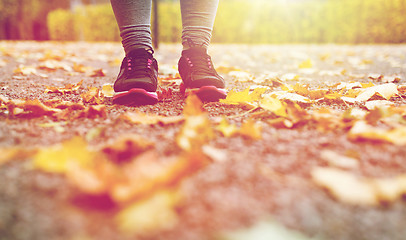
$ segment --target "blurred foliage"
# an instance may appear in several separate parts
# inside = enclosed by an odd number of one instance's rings
[[[213,33],[213,42],[236,43],[324,43],[328,42],[343,43],[406,43],[406,0],[294,0],[222,0],[220,3]],[[112,10],[109,4],[103,5],[87,6],[69,14],[75,17],[69,18],[51,14],[48,21],[52,39],[65,39],[60,36],[76,36],[75,39],[79,39],[95,41],[119,40],[118,31]],[[159,37],[161,42],[179,42],[182,30],[179,2],[165,1],[159,4]],[[61,24],[74,25],[74,29],[66,28],[69,33],[54,34],[55,29],[51,25],[58,26],[60,20]],[[64,23],[65,19],[71,19],[74,23]],[[64,15],[61,11],[58,15]]]
[[[42,40],[48,38],[48,34],[46,21],[47,13],[57,8],[69,8],[70,0],[47,0],[45,5],[43,0],[0,0],[0,39],[33,39]]]
[[[78,33],[74,25],[74,16],[68,11],[62,9],[58,9],[49,13],[47,19],[47,23],[49,31],[50,37],[51,39],[56,40],[77,40],[78,38]]]

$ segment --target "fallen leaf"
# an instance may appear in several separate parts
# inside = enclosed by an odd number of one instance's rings
[[[236,125],[232,124],[229,123],[225,117],[223,117],[219,124],[216,126],[216,130],[220,132],[226,137],[230,137],[237,133],[238,131],[238,129]]]
[[[84,93],[81,94],[82,99],[84,103],[95,104],[99,104],[103,103],[104,100],[100,93],[99,89],[96,87],[89,87],[88,91]]]
[[[214,133],[210,122],[206,115],[198,115],[194,116],[188,116],[185,121],[184,125],[182,126],[181,131],[177,134],[176,141],[178,146],[182,149],[189,152],[198,149],[214,138]]]
[[[185,102],[185,105],[183,109],[183,115],[188,116],[192,116],[201,115],[205,113],[205,112],[203,108],[203,104],[198,97],[194,94],[188,96]]]
[[[227,153],[225,150],[213,147],[208,145],[204,145],[202,148],[202,152],[207,156],[216,162],[223,162],[227,161]]]
[[[72,72],[73,70],[71,66],[70,66],[66,63],[60,61],[52,60],[46,60],[40,64],[38,68],[41,69],[49,71],[53,71],[58,69],[62,69],[68,72]]]
[[[364,121],[357,121],[350,130],[348,134],[349,139],[356,141],[359,140],[364,140],[384,142],[392,143],[396,145],[406,145],[406,127],[398,127],[393,129],[387,130],[374,127],[369,125]]]
[[[254,140],[257,140],[262,138],[261,125],[257,123],[250,119],[250,120],[247,121],[243,123],[238,133],[242,135],[243,137]]]
[[[102,93],[104,97],[106,97],[110,98],[114,96],[114,92],[115,93],[113,88],[111,84],[104,84],[102,88]]]
[[[175,208],[181,201],[180,193],[168,191],[159,191],[147,199],[135,203],[127,207],[119,212],[116,218],[117,225],[120,230],[128,234],[137,234],[148,233],[160,230],[170,229],[178,223],[178,217]]]
[[[102,69],[95,69],[97,70],[93,70],[93,71],[88,73],[88,76],[93,77],[102,77],[106,76],[106,71]]]
[[[299,64],[299,68],[301,69],[306,68],[311,68],[313,67],[313,63],[312,63],[311,59],[308,59],[304,61]]]
[[[315,167],[311,172],[312,180],[318,185],[327,189],[335,198],[344,203],[355,205],[361,205],[373,206],[379,203],[374,187],[366,180],[362,178],[358,177],[353,174],[349,172],[337,169],[332,168],[320,167]]]
[[[35,168],[40,169],[47,172],[56,173],[67,173],[72,162],[75,162],[81,166],[85,167],[92,164],[95,156],[93,152],[88,149],[87,144],[81,137],[75,137],[70,140],[63,143],[51,147],[45,148],[40,149],[36,155],[34,156],[33,165]]]
[[[177,116],[167,116],[153,115],[149,115],[139,112],[131,112],[125,114],[120,118],[128,120],[131,122],[135,124],[148,124],[152,125],[157,124],[167,125],[172,124],[179,123],[184,121],[185,117],[181,115]]]
[[[387,100],[388,100],[393,96],[398,94],[397,86],[393,83],[386,83],[388,84],[379,85],[367,88],[364,92],[357,96],[356,99],[358,101],[368,101],[373,96],[378,93],[379,94]]]
[[[260,222],[258,222],[249,228],[236,230],[229,230],[226,232],[220,234],[219,238],[214,239],[229,240],[269,240],[273,239],[294,240],[316,240],[313,238],[308,237],[300,232],[286,227],[280,223],[274,220],[263,220]]]
[[[261,100],[260,105],[260,107],[273,113],[278,116],[287,117],[286,108],[282,101],[269,95],[267,95]]]
[[[368,101],[365,103],[365,107],[369,110],[373,110],[380,107],[393,106],[394,104],[394,103],[389,101],[383,100],[375,100],[371,101]]]
[[[139,155],[144,152],[153,148],[153,143],[150,141],[138,135],[132,134],[122,135],[118,138],[113,140],[112,142],[108,143],[101,148],[101,151],[108,156],[109,160],[110,160],[116,163],[127,162],[132,160]]]
[[[70,93],[74,93],[78,91],[82,85],[83,84],[83,80],[82,80],[76,84],[68,84],[63,87],[58,88],[56,87],[51,87],[47,86],[47,88],[45,91],[45,93],[63,93],[61,94]]]
[[[24,66],[20,65],[20,66],[12,72],[15,74],[20,74],[24,76],[32,75],[33,74],[37,74],[37,71],[35,67],[31,66]]]
[[[354,169],[358,168],[360,164],[358,160],[350,157],[344,156],[333,151],[329,150],[323,150],[320,155],[321,159],[325,160],[329,165],[333,167],[337,167],[345,169]]]
[[[234,104],[234,105],[243,103],[248,104],[255,102],[260,100],[261,96],[267,89],[265,88],[257,88],[250,92],[250,88],[246,88],[243,92],[239,92],[232,90],[228,93],[226,99],[221,99],[220,102],[223,103],[230,104]]]
[[[24,148],[14,146],[16,147],[4,148],[0,148],[0,153],[1,151],[0,158],[0,166],[14,160],[24,160],[33,156],[34,156],[37,150],[24,147]]]

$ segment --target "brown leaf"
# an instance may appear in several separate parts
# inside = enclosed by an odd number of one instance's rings
[[[100,93],[99,89],[96,87],[90,87],[87,92],[86,92],[82,94],[81,95],[82,98],[84,103],[95,104],[99,104],[103,103],[104,100]]]
[[[106,76],[106,74],[105,70],[101,69],[97,69],[95,70],[94,70],[88,74],[90,77],[102,77]]]
[[[68,84],[64,86],[66,87],[59,87],[61,88],[55,87],[51,87],[47,86],[47,88],[45,91],[45,93],[63,93],[61,94],[70,93],[74,93],[78,91],[76,90],[79,90],[83,83],[83,80],[82,80],[76,84]]]

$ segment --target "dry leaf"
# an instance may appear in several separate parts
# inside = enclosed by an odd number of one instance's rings
[[[102,69],[97,69],[95,70],[94,70],[88,74],[88,76],[93,77],[102,77],[106,76],[106,71]]]
[[[132,134],[122,135],[110,143],[105,145],[101,150],[104,154],[106,154],[111,161],[118,163],[130,161],[136,157],[140,154],[152,148],[153,147],[153,143],[142,137],[138,135]]]
[[[61,94],[70,93],[74,93],[78,91],[76,90],[79,90],[83,83],[83,80],[82,80],[76,84],[69,84],[65,85],[65,87],[58,88],[56,87],[51,87],[47,86],[47,90],[46,88],[45,93],[63,93]]]
[[[24,148],[18,147],[12,147],[10,148],[0,148],[0,153],[1,151],[0,158],[0,166],[14,160],[24,160],[35,155],[36,151],[35,149]]]
[[[219,124],[216,126],[216,130],[220,132],[226,137],[230,137],[237,133],[238,132],[238,128],[234,124],[230,124],[225,117],[223,117]]]
[[[96,87],[89,87],[88,91],[84,93],[81,94],[81,96],[83,100],[84,103],[95,104],[100,104],[104,102],[103,98],[100,93],[99,89]]]
[[[20,65],[18,68],[13,71],[13,73],[18,74],[22,74],[20,75],[26,76],[34,74],[37,74],[37,71],[35,67],[31,66],[24,66]]]
[[[247,104],[255,102],[260,100],[261,96],[267,89],[265,88],[257,88],[250,92],[250,88],[248,88],[241,92],[237,92],[233,90],[230,91],[227,95],[226,99],[221,99],[220,102],[230,104],[236,104],[245,103]]]
[[[371,98],[376,94],[378,93],[379,94],[387,100],[388,100],[393,96],[398,94],[397,86],[393,83],[386,83],[388,84],[379,85],[367,88],[364,92],[357,96],[356,99],[358,101],[367,101]]]
[[[287,117],[286,108],[286,107],[283,102],[278,99],[273,97],[269,95],[267,95],[261,100],[260,105],[260,107],[273,113],[278,116]]]
[[[160,124],[165,125],[178,123],[184,121],[185,117],[181,115],[179,116],[165,116],[153,115],[149,115],[139,112],[129,112],[131,113],[127,113],[120,118],[122,118],[128,120],[133,123],[136,124],[151,124],[149,125]]]
[[[181,130],[178,134],[176,138],[177,145],[182,149],[186,151],[190,151],[198,149],[209,141],[214,138],[214,133],[210,122],[206,115],[198,115],[196,116],[189,116],[187,117],[183,126]]]
[[[83,139],[79,137],[75,137],[70,140],[58,145],[47,148],[40,149],[34,158],[33,165],[35,168],[40,169],[47,172],[56,173],[67,173],[72,162],[75,162],[81,166],[84,167],[92,165],[95,156],[96,156],[93,152],[88,149],[87,144]]]
[[[367,140],[372,141],[387,142],[392,143],[396,145],[406,145],[406,127],[400,127],[388,130],[377,128],[369,125],[364,121],[357,121],[353,126],[349,132],[348,137],[352,140]]]
[[[204,109],[203,108],[203,104],[199,98],[194,94],[192,94],[187,97],[184,108],[183,109],[183,114],[186,116],[192,116],[201,115],[205,113]]]
[[[46,60],[39,65],[39,69],[41,69],[49,71],[53,71],[58,69],[62,69],[68,72],[72,72],[73,71],[72,67],[67,64],[60,61],[52,60]]]
[[[260,125],[252,120],[247,120],[249,121],[244,122],[241,127],[239,131],[239,135],[240,133],[243,137],[254,140],[257,140],[262,138],[261,125]]]
[[[329,165],[333,167],[337,167],[345,169],[354,169],[359,167],[359,161],[356,159],[341,155],[333,151],[329,150],[323,150],[320,155],[320,156],[323,160],[327,161]]]
[[[332,168],[317,167],[312,170],[311,175],[314,182],[318,185],[327,189],[335,198],[344,203],[356,205],[378,205],[378,199],[374,188],[367,180],[360,178],[349,172]]]
[[[374,100],[372,101],[368,101],[365,103],[365,107],[369,110],[373,110],[377,108],[391,106],[395,105],[394,104],[394,103],[389,101],[383,100]]]
[[[149,233],[155,231],[169,229],[175,226],[178,221],[177,213],[174,208],[179,204],[181,198],[179,194],[180,193],[168,191],[159,191],[147,199],[135,203],[127,207],[119,212],[116,218],[119,230],[129,234],[136,234]]]
[[[299,68],[301,69],[306,68],[311,68],[313,67],[313,63],[312,63],[311,59],[308,59],[299,64]]]

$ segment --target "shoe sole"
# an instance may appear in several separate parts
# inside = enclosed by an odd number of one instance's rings
[[[127,91],[120,92],[116,92],[114,96],[113,97],[113,103],[116,104],[132,106],[151,105],[156,104],[158,101],[158,96],[156,92],[149,92],[144,89],[136,88],[134,88]]]
[[[198,96],[201,101],[206,102],[215,102],[226,98],[227,94],[226,90],[223,88],[218,88],[214,86],[202,86],[204,87],[196,88],[185,89],[185,97],[190,96],[188,95],[194,94]]]

